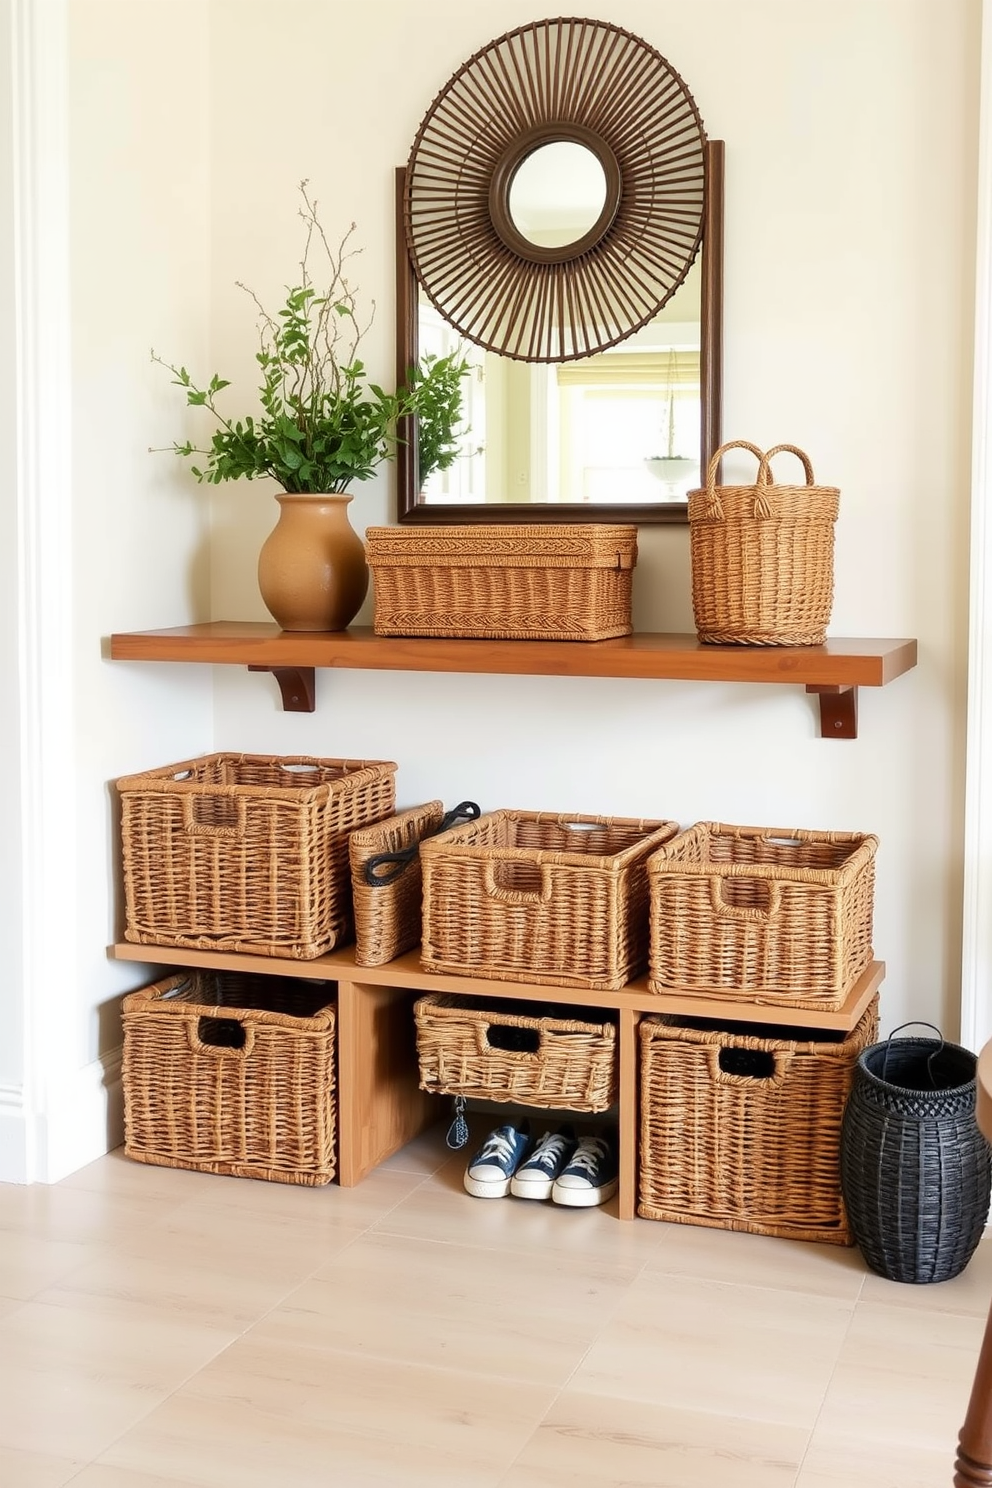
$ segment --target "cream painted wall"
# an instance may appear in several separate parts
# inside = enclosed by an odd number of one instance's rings
[[[402,804],[437,796],[513,806],[870,831],[880,834],[875,952],[889,964],[882,1005],[885,1026],[925,1016],[956,1032],[959,968],[970,382],[979,29],[979,0],[629,0],[609,6],[609,18],[654,43],[689,82],[711,136],[727,141],[725,434],[766,445],[785,440],[807,448],[819,478],[842,489],[833,634],[919,636],[920,667],[885,690],[862,690],[859,740],[820,741],[814,703],[799,689],[553,679],[320,674],[314,716],[281,715],[272,685],[219,668],[215,695],[219,747],[397,758]],[[424,109],[452,72],[494,34],[536,17],[532,0],[505,0],[498,10],[460,0],[378,0],[352,7],[307,0],[214,0],[211,67],[213,371],[251,377],[253,320],[231,282],[241,277],[270,299],[291,276],[297,252],[294,182],[307,175],[333,228],[356,219],[365,248],[356,282],[379,306],[365,356],[375,374],[388,378],[392,363],[393,167],[403,162]],[[274,516],[262,490],[221,492],[211,557],[214,616],[263,617],[254,583],[254,555]],[[642,529],[634,617],[641,629],[692,629],[687,532]],[[295,93],[291,115],[261,106],[274,79],[296,71],[301,40],[323,68]],[[392,482],[385,475],[359,491],[353,510],[356,527],[391,518]]]

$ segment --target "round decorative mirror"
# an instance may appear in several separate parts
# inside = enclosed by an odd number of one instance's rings
[[[464,337],[491,352],[529,362],[559,362],[591,356],[627,338],[652,318],[685,280],[699,248],[703,225],[706,138],[698,110],[684,82],[660,53],[633,34],[604,21],[563,18],[539,21],[504,34],[471,57],[439,93],[417,131],[405,177],[404,221],[408,250],[418,281],[440,315]]]

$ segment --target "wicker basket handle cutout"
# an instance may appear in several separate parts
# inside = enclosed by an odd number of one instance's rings
[[[246,1061],[251,1057],[255,1039],[255,1026],[251,1023],[246,1023],[223,1008],[218,1007],[211,1010],[209,1019],[200,1015],[185,1022],[185,1030],[190,1049],[194,1054]],[[236,1025],[243,1031],[243,1042],[239,1045],[205,1039],[200,1035],[203,1024],[222,1020]]]
[[[713,1044],[707,1051],[710,1069],[710,1077],[712,1082],[739,1087],[760,1085],[763,1089],[780,1085],[785,1078],[793,1053],[789,1048],[752,1051],[733,1045],[723,1047]],[[746,1068],[749,1058],[753,1062],[754,1068]]]
[[[536,1041],[534,1049],[515,1049],[503,1047],[490,1041],[490,1027],[480,1021],[473,1026],[479,1056],[487,1056],[497,1052],[500,1059],[519,1064],[532,1064],[540,1058],[543,1052],[547,1031],[539,1029],[514,1030],[518,1033],[531,1034]]]
[[[716,486],[716,473],[721,459],[728,450],[742,447],[755,455],[759,463],[755,482],[756,492],[753,511],[754,518],[764,519],[770,516],[770,509],[760,493],[760,488],[773,484],[770,463],[773,456],[785,452],[793,453],[802,462],[808,487],[816,483],[811,462],[807,454],[799,448],[790,444],[779,444],[764,452],[749,441],[738,440],[725,443],[716,450],[710,460],[707,469],[706,494],[707,502],[706,515],[708,519],[722,521],[725,513]]]
[[[709,880],[711,907],[717,916],[740,921],[765,922],[772,920],[779,912],[781,907],[781,883],[764,878],[747,879],[747,875],[737,874],[732,880],[714,876]],[[763,908],[758,905],[740,906],[727,902],[724,896],[725,887],[731,881],[739,883],[742,879],[763,886],[767,893],[767,905]]]
[[[500,885],[497,879],[497,873],[502,863],[510,865],[522,861],[530,864],[531,860],[524,854],[501,859],[488,857],[483,866],[483,888],[487,896],[502,903],[518,905],[529,905],[546,904],[552,899],[554,890],[550,864],[540,864],[540,889],[528,890],[514,889]]]
[[[234,804],[235,822],[227,824],[197,820],[196,807],[198,801],[205,800],[214,808],[219,797],[215,796],[204,796],[188,793],[182,796],[183,828],[186,834],[231,839],[239,839],[245,836],[247,823],[245,798],[241,796],[225,798]]]

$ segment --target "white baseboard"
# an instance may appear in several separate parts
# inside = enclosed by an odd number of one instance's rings
[[[121,1049],[117,1049],[77,1071],[75,1075],[61,1082],[58,1091],[52,1094],[47,1112],[30,1112],[21,1087],[0,1087],[0,1181],[15,1183],[54,1183],[107,1153],[123,1141],[123,1108],[120,1065]]]

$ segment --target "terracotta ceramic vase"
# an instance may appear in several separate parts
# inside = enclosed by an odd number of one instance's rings
[[[258,584],[264,604],[284,631],[333,631],[345,629],[361,607],[368,588],[369,576],[363,543],[350,525],[347,508],[353,497],[346,494],[279,493],[276,497],[281,509],[278,522],[261,548],[258,563]]]

